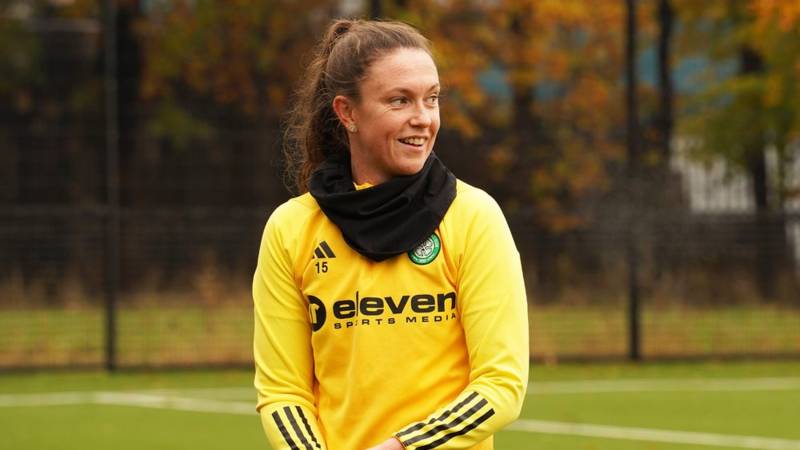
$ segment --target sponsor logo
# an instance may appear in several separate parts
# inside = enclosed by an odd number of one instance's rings
[[[434,233],[415,248],[407,253],[412,262],[418,265],[426,265],[432,262],[439,254],[441,247],[441,243],[439,237]]]
[[[315,258],[323,259],[324,258],[337,258],[329,245],[328,245],[326,241],[321,241],[319,245],[314,249],[314,255],[312,259]]]
[[[455,292],[432,294],[406,294],[399,296],[365,296],[361,297],[357,291],[354,299],[340,299],[330,303],[329,308],[317,297],[308,295],[309,307],[309,316],[313,332],[321,329],[328,319],[332,320],[334,329],[340,329],[358,326],[369,326],[392,325],[402,322],[411,324],[422,323],[434,323],[452,320],[456,318],[456,296]]]
[[[326,320],[327,313],[324,305],[321,300],[313,296],[308,296],[309,304],[308,308],[310,321],[313,331],[318,331],[324,324]]]

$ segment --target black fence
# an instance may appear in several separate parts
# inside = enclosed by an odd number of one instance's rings
[[[271,208],[228,209],[212,208],[124,209],[121,215],[121,269],[114,312],[106,308],[107,269],[106,218],[103,209],[7,207],[0,214],[0,245],[2,249],[0,289],[0,367],[107,366],[108,314],[114,313],[114,366],[121,367],[248,364],[251,360],[252,307],[249,289],[262,228]],[[761,299],[756,222],[751,215],[725,216],[682,216],[671,216],[644,237],[640,262],[641,303],[638,314],[639,340],[632,345],[628,265],[622,231],[586,229],[542,244],[531,237],[524,220],[510,216],[515,238],[523,254],[530,300],[531,346],[534,360],[626,359],[636,344],[642,359],[799,356],[800,310],[797,304],[797,276],[784,242],[770,249],[774,272],[771,276],[772,300]],[[786,228],[800,225],[798,217],[780,217]]]
[[[240,365],[251,364],[252,311],[250,284],[262,229],[272,209],[290,196],[283,183],[278,125],[259,117],[242,120],[205,98],[183,98],[180,108],[142,98],[136,47],[122,31],[114,41],[117,69],[103,56],[108,44],[99,19],[0,18],[0,30],[19,43],[4,47],[3,61],[16,61],[14,83],[0,84],[0,369],[43,367],[146,367]],[[569,206],[580,220],[563,229],[544,226],[546,211],[525,201],[523,180],[511,187],[486,174],[486,151],[502,133],[487,133],[472,142],[444,130],[437,142],[437,152],[461,179],[487,189],[503,206],[523,258],[529,296],[532,358],[552,362],[581,359],[644,359],[800,356],[800,213],[787,202],[771,212],[756,212],[746,176],[719,178],[711,168],[681,157],[660,176],[642,176],[637,185],[644,198],[630,195],[631,185],[613,175],[620,167],[609,167],[612,185]],[[669,192],[670,202],[648,201],[654,191]],[[118,88],[112,103],[106,96],[110,83]]]

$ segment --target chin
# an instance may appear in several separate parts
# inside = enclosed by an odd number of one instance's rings
[[[425,158],[420,159],[416,159],[412,161],[408,161],[401,165],[397,167],[397,175],[413,175],[419,172],[423,167],[427,159],[427,155]]]

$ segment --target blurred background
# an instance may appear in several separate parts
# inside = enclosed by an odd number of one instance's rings
[[[280,126],[311,49],[332,17],[389,17],[413,24],[433,41],[444,90],[441,131],[435,150],[457,176],[488,191],[502,206],[522,255],[531,308],[531,357],[537,362],[800,357],[800,6],[795,0],[438,0],[329,1],[319,0],[4,0],[0,14],[0,369],[251,366],[252,322],[250,287],[262,228],[272,209],[293,195],[284,184]]]

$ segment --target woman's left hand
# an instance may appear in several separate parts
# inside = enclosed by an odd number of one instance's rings
[[[404,450],[404,448],[397,438],[393,437],[382,443],[367,450]]]

